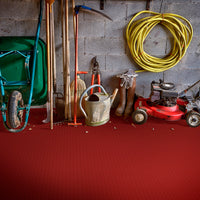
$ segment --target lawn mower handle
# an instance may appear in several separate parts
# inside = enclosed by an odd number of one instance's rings
[[[184,95],[186,93],[192,88],[200,82],[200,80],[198,80],[198,81],[194,83],[194,84],[190,86],[186,89],[180,92],[179,95],[180,97]]]

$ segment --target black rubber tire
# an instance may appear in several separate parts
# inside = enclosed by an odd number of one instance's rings
[[[186,120],[187,124],[191,127],[198,127],[200,124],[200,113],[193,111],[189,112],[186,116]]]
[[[22,94],[18,91],[14,91],[10,94],[8,104],[8,123],[11,129],[12,128],[17,128],[21,125],[23,114],[23,110],[18,111],[18,107],[23,107],[24,105],[23,99],[22,98]]]
[[[132,119],[135,124],[140,124],[140,125],[145,123],[147,121],[148,117],[148,116],[145,110],[141,109],[139,109],[135,110],[132,114]]]

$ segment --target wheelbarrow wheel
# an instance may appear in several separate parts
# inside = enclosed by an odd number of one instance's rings
[[[21,124],[23,116],[23,110],[21,110],[17,109],[24,106],[23,97],[22,99],[22,94],[18,91],[14,91],[10,94],[8,104],[8,121],[10,128],[18,128]]]

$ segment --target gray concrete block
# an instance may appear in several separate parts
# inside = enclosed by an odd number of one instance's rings
[[[193,54],[200,55],[200,38],[198,36],[194,36],[187,50],[188,53]]]
[[[87,55],[120,55],[125,53],[125,48],[124,41],[123,39],[119,39],[101,38],[86,38],[85,49],[86,56]]]
[[[37,20],[20,20],[14,21],[14,20],[10,18],[11,19],[3,18],[5,19],[0,18],[0,25],[1,23],[0,34],[2,36],[34,36],[36,35],[37,27]],[[42,21],[40,33],[40,38],[42,38],[45,42],[46,38],[46,34],[45,29],[46,31],[45,22],[46,21]]]
[[[137,13],[143,10],[146,10],[146,2],[144,1],[136,1],[138,2],[132,1],[128,1],[127,4],[128,8],[127,9],[127,19],[128,21],[131,20],[132,17]]]
[[[171,0],[167,0],[168,3],[186,3],[186,1],[184,0],[175,0],[177,1]],[[198,2],[198,0],[187,0],[187,3],[191,3]]]
[[[105,37],[112,38],[119,38],[124,39],[125,35],[126,25],[127,25],[127,21],[123,20],[121,21],[115,21],[109,22],[111,21],[106,21],[105,26]]]
[[[87,20],[80,22],[79,25],[79,38],[90,37],[104,37],[105,33],[104,23],[97,21],[90,21],[89,24]]]
[[[188,20],[190,21],[192,19],[198,19],[200,16],[199,10],[200,6],[200,2],[192,3],[194,2],[187,3],[183,2],[179,3],[176,2],[170,3],[167,1],[168,2],[164,2],[163,8],[164,8],[163,12],[168,13],[172,13],[180,15],[184,17]]]
[[[20,20],[16,21],[16,36],[32,36],[36,34],[37,26],[37,21],[33,20],[27,20],[23,21]]]
[[[14,20],[10,18],[0,18],[0,36],[12,36],[16,35],[16,24]]]
[[[179,66],[180,64],[181,68],[185,69],[196,70],[198,70],[200,67],[200,54],[192,53],[194,54],[188,53],[187,52],[180,62]]]
[[[193,37],[199,37],[200,33],[199,19],[191,19],[190,22],[193,28]]]
[[[39,0],[33,1],[26,1],[14,0],[10,1],[0,0],[0,8],[3,8],[0,13],[0,17],[12,18],[16,20],[21,19],[38,19],[39,11]]]
[[[110,1],[106,2],[106,7],[105,11],[113,20],[114,21],[124,21],[126,18],[126,2],[120,1],[116,2],[118,1]]]
[[[144,51],[145,52],[150,55],[156,57],[161,58],[165,56],[166,54],[166,40],[162,38],[156,38],[156,39],[149,37],[146,41],[143,47]],[[140,53],[141,52],[138,52],[138,56]]]
[[[64,86],[62,85],[57,85],[57,92],[63,94],[63,90]],[[61,97],[60,94],[59,97]],[[56,95],[55,94],[55,96],[56,96]]]
[[[136,69],[133,65],[131,61],[127,56],[128,55],[107,55],[106,58],[106,71],[110,73],[110,72],[114,73],[114,71],[116,75],[126,72],[127,70],[131,68],[135,70]]]
[[[155,12],[162,13],[162,5],[163,1],[161,0],[154,0],[150,2],[150,10]]]

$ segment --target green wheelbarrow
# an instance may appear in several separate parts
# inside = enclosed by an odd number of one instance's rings
[[[42,20],[43,0],[40,0],[40,10],[37,29],[35,37],[0,37],[0,106],[1,112],[3,119],[3,123],[6,129],[12,132],[20,132],[27,126],[29,115],[31,105],[42,105],[46,103],[47,99],[47,77],[46,54],[46,46],[44,42],[39,38],[40,30]]]

